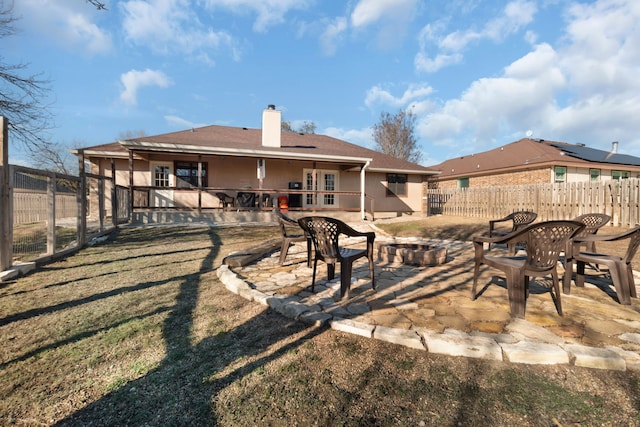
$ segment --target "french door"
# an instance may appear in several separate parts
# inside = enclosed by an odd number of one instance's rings
[[[313,170],[309,169],[304,169],[304,182],[305,190],[312,191],[316,190],[321,191],[337,191],[339,187],[338,174],[336,171],[326,170],[316,170],[315,188],[314,189]],[[338,196],[335,194],[329,194],[321,193],[317,195],[317,200],[314,200],[316,194],[306,194],[304,197],[304,207],[311,207],[315,206],[321,208],[338,208]]]

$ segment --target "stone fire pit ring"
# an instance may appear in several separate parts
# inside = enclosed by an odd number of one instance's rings
[[[436,245],[423,242],[376,242],[378,261],[393,264],[401,264],[421,266],[433,266],[443,264],[447,261],[448,251],[446,247]]]

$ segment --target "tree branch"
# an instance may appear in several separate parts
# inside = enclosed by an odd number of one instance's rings
[[[104,3],[101,2],[97,0],[85,0],[89,3],[93,5],[99,10],[107,10]]]

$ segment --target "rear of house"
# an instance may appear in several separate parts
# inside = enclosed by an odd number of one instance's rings
[[[422,214],[423,184],[434,171],[366,148],[324,135],[283,132],[281,128],[281,112],[270,106],[262,112],[262,129],[255,129],[221,126],[211,126],[146,137],[135,138],[78,150],[77,154],[90,163],[92,173],[116,177],[116,185],[130,187],[134,209],[193,209],[246,210],[269,211],[278,206],[291,211],[333,211],[356,212],[363,218],[376,218],[406,214]],[[229,197],[229,202],[224,203],[223,193]]]

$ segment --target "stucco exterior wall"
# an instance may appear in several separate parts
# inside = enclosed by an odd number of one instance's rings
[[[208,178],[206,183],[207,187],[234,189],[245,189],[254,192],[261,188],[270,194],[272,199],[285,194],[289,187],[289,182],[301,182],[304,190],[306,183],[306,172],[316,168],[319,174],[323,172],[335,173],[337,177],[337,190],[358,193],[350,195],[337,195],[337,209],[360,209],[360,171],[345,170],[343,165],[325,162],[297,161],[274,159],[265,159],[265,175],[261,187],[257,174],[257,159],[241,157],[203,156],[202,161],[206,166]],[[365,192],[374,198],[374,208],[376,212],[422,213],[423,180],[420,175],[408,175],[407,196],[390,196],[386,194],[387,182],[387,174],[380,172],[365,172]],[[138,159],[134,159],[134,186],[153,186],[151,166],[157,162],[169,164],[173,170],[174,161],[197,162],[197,158],[192,156],[153,154],[148,156],[148,161]],[[197,191],[189,192],[177,190],[173,192],[174,207],[198,207]],[[116,169],[116,185],[129,186],[129,159],[117,159],[115,163]],[[111,162],[106,159],[89,159],[94,161],[91,168],[94,173],[111,176]],[[215,207],[221,206],[214,195],[202,192],[202,206]],[[366,202],[369,209],[369,198]]]

